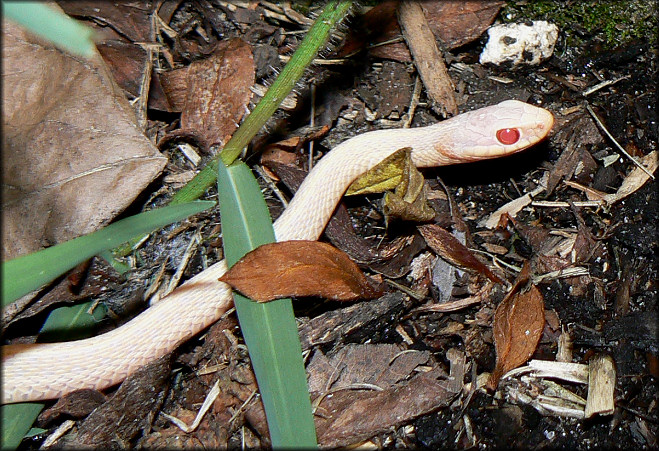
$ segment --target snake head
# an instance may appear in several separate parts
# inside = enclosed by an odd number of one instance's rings
[[[554,117],[549,111],[517,100],[508,100],[498,104],[462,114],[441,123],[445,128],[446,133],[450,134],[450,138],[437,143],[436,149],[442,154],[453,162],[466,162],[499,157],[515,153],[534,145],[546,137],[554,123]]]

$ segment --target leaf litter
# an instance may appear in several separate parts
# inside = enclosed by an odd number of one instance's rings
[[[599,131],[586,116],[574,123],[575,115],[565,113],[568,118],[550,139],[549,149],[543,146],[504,162],[487,163],[485,171],[478,171],[478,165],[471,166],[467,172],[453,167],[442,176],[456,192],[457,206],[469,225],[512,199],[519,201],[490,223],[489,229],[476,232],[475,243],[468,239],[470,248],[480,247],[494,254],[489,256],[497,267],[496,274],[509,280],[530,260],[534,269],[530,278],[538,284],[528,283],[527,288],[505,297],[500,286],[469,275],[457,276],[448,304],[432,303],[437,295],[431,278],[423,274],[415,281],[432,301],[414,309],[419,303],[397,291],[377,300],[336,307],[331,303],[326,312],[320,307],[311,307],[304,331],[306,348],[332,355],[353,339],[358,343],[396,340],[410,347],[428,349],[432,352],[428,366],[434,366],[435,376],[427,375],[424,365],[418,366],[409,378],[398,381],[393,392],[365,388],[361,390],[341,390],[322,400],[319,413],[325,426],[318,425],[323,446],[346,446],[379,433],[371,442],[381,445],[444,447],[449,446],[485,446],[496,443],[528,445],[546,437],[525,422],[526,415],[519,417],[519,434],[506,435],[500,432],[511,427],[512,423],[502,423],[497,419],[502,409],[489,410],[497,402],[476,390],[477,383],[494,367],[498,373],[516,364],[535,349],[538,354],[552,358],[556,338],[549,334],[534,348],[532,340],[517,348],[514,342],[518,336],[523,343],[527,331],[537,331],[538,315],[529,315],[509,305],[528,305],[525,296],[531,297],[531,310],[538,312],[538,302],[543,296],[554,313],[554,329],[568,328],[564,335],[581,337],[582,342],[575,342],[574,360],[579,361],[594,339],[606,346],[612,340],[620,340],[627,345],[610,348],[623,369],[619,383],[626,387],[643,371],[638,369],[644,358],[631,362],[619,359],[632,349],[644,350],[645,327],[633,327],[633,336],[622,326],[632,324],[644,325],[645,317],[639,302],[652,302],[641,293],[652,293],[654,289],[648,282],[644,248],[652,249],[652,233],[635,233],[640,216],[653,215],[647,188],[647,174],[636,176],[603,146]],[[241,427],[246,444],[257,447],[268,443],[264,417],[254,413],[258,404],[250,400],[249,391],[256,389],[237,370],[236,364],[246,366],[248,374],[249,363],[240,353],[240,339],[232,335],[237,326],[225,324],[219,334],[232,340],[238,346],[218,351],[215,358],[232,360],[234,367],[216,370],[225,382],[221,395],[227,402],[219,401],[217,414],[229,428],[218,432],[204,423],[198,432],[184,435],[171,426],[156,426],[164,435],[152,434],[142,443],[195,444],[201,442],[210,447],[221,444],[228,445],[232,432]],[[384,231],[378,229],[382,220],[381,211],[363,202],[348,199],[343,207],[345,230],[351,230],[356,238],[367,235],[370,239],[360,239],[364,249],[359,251],[362,266],[375,273],[384,255],[396,262],[383,275],[405,277],[409,261],[427,246],[414,227],[396,224]],[[451,76],[459,83],[455,86],[460,94],[470,92],[460,110],[476,107],[478,102],[491,103],[504,99],[488,93],[494,92],[530,101],[545,102],[557,117],[557,124],[564,118],[561,106],[566,103],[550,93],[553,88],[562,93],[559,84],[552,84],[552,66],[537,72],[532,95],[517,83],[514,73],[496,74],[471,62],[469,51],[463,49],[449,55]],[[390,76],[379,74],[377,66],[354,93],[350,91],[323,99],[326,110],[315,117],[320,122],[329,111],[335,113],[332,133],[345,129],[352,135],[357,130],[395,126],[404,119],[396,116],[407,111],[408,104],[388,105],[391,101],[400,102],[413,96],[391,96],[387,91],[378,96],[377,91],[391,89]],[[172,67],[188,66],[191,60],[202,60],[210,54],[218,35],[225,36],[226,26],[218,14],[204,22],[194,16],[194,8],[183,5],[184,21],[174,22],[163,10],[173,11],[180,6],[177,2],[165,2],[159,14],[169,24],[180,32],[175,44],[166,48],[161,61],[177,61]],[[234,5],[221,7],[221,12],[235,23],[250,22],[241,36],[251,44],[266,45],[277,55],[286,52],[286,39],[280,37],[267,41],[276,27],[262,21],[265,2],[248,10]],[[475,366],[472,374],[466,373],[463,395],[456,401],[454,395],[446,396],[445,373],[435,370],[456,343],[466,351],[467,362]],[[625,146],[632,154],[635,141],[644,151],[653,149],[647,144],[653,135],[633,114],[620,130],[638,127]],[[410,58],[404,43],[396,43],[372,47],[367,51],[372,55],[378,52],[388,60],[382,67],[384,71],[398,64],[390,62]],[[595,191],[584,191],[583,187],[596,189],[617,203],[615,209],[583,207],[580,196],[597,196]],[[635,111],[642,119],[644,96],[631,96],[606,119],[613,121],[619,111]],[[395,416],[402,412],[411,413],[424,402],[438,410],[419,419],[401,423]],[[306,144],[300,141],[291,147],[293,158],[286,161],[308,166]],[[624,95],[632,78],[628,78],[596,101],[606,105],[618,95]],[[644,390],[620,391],[619,403],[643,402]],[[552,176],[550,190],[546,191],[539,177],[527,166],[532,159],[531,167]],[[586,431],[579,432],[576,440],[597,440],[598,423]],[[488,19],[477,10],[465,14],[479,26],[487,27]],[[482,34],[467,23],[457,27],[441,26],[444,30],[456,30],[477,36]],[[582,324],[594,331],[600,326],[593,321],[604,322],[606,333],[596,336],[583,335]],[[194,404],[178,407],[185,402],[179,400],[170,412],[194,415]],[[390,19],[376,19],[378,32],[395,22],[395,10],[390,7]],[[567,76],[579,86],[586,86],[589,76],[575,73]],[[565,425],[559,420],[544,415],[543,422],[558,431]],[[202,389],[186,391],[193,403],[203,399]],[[578,268],[588,268],[588,274],[576,277],[560,276]],[[371,357],[360,354],[367,369],[380,354],[375,351]],[[470,6],[498,8],[494,2],[469,2]],[[634,444],[643,436],[642,419],[636,416],[640,432],[633,437]],[[628,249],[641,250],[640,257],[629,262]],[[189,353],[180,356],[185,362],[196,363],[197,359]],[[627,216],[631,205],[642,205],[635,216]],[[497,362],[495,366],[492,355],[493,334],[496,340]],[[459,411],[439,408],[453,400]],[[432,25],[437,22],[424,3],[428,22]],[[438,213],[433,220],[444,226],[450,225]],[[606,315],[613,298],[617,315]],[[423,122],[425,109],[420,107],[415,119]],[[404,387],[422,380],[416,392]],[[276,121],[271,130],[279,131],[287,127]],[[620,437],[624,427],[604,436]],[[452,48],[455,41],[442,37],[448,48]],[[242,402],[249,403],[245,415],[241,417]],[[565,158],[550,153],[567,149]],[[360,367],[359,359],[348,359],[356,368]],[[626,410],[622,415],[623,425],[629,423]],[[498,180],[490,176],[498,171],[504,173]],[[229,411],[238,411],[236,419],[225,414]],[[354,234],[353,223],[360,227],[360,235]],[[606,69],[596,76],[606,78],[609,74]],[[409,253],[409,259],[396,260],[400,255]],[[565,435],[572,440],[576,432],[571,430]],[[210,11],[205,2],[199,2],[205,12]],[[555,445],[560,445],[562,434],[557,434]],[[395,53],[393,46],[401,47],[405,52]],[[317,145],[313,158],[324,149]],[[365,424],[376,417],[380,424]],[[595,70],[600,70],[601,62],[594,61]],[[479,195],[471,195],[472,188],[474,184]],[[624,69],[624,65],[609,70],[616,72]],[[391,425],[403,426],[391,433]],[[277,14],[285,15],[285,8],[279,8]],[[588,197],[588,202],[597,201],[599,197]],[[622,272],[622,279],[617,281],[616,272]],[[363,111],[371,112],[365,122]],[[536,288],[542,295],[539,299],[534,293]],[[605,243],[604,251],[598,247],[598,243]],[[408,85],[400,85],[399,89],[404,92]],[[450,179],[453,173],[462,179]],[[652,161],[645,160],[647,167],[651,167]],[[259,33],[268,38],[262,42]],[[454,427],[447,429],[448,420]],[[433,172],[425,174],[431,180]],[[441,311],[441,305],[451,307]],[[236,399],[232,393],[242,393]],[[510,183],[500,182],[509,177]]]

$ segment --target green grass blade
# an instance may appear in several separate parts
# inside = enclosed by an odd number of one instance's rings
[[[0,413],[2,420],[1,442],[0,445],[1,449],[13,449],[17,448],[26,433],[30,430],[31,426],[43,408],[45,404],[37,403],[23,403],[19,404],[0,405]]]
[[[53,246],[49,248],[2,263],[1,267],[2,285],[2,303],[3,307],[24,295],[51,281],[71,268],[104,250],[113,248],[139,234],[147,233],[168,224],[178,221],[216,205],[211,201],[200,201],[161,208],[130,217],[109,225],[99,231]]]
[[[242,332],[247,345],[266,413],[273,448],[309,448],[317,446],[316,436],[298,332],[290,299],[283,299],[263,304],[254,302],[235,293],[234,300]],[[222,164],[219,169],[218,187],[225,255],[228,265],[232,265],[246,253],[262,244],[273,242],[275,238],[268,210],[259,187],[250,170],[244,163],[240,162],[227,168]]]
[[[95,52],[95,45],[92,39],[93,30],[63,13],[52,8],[41,2],[21,1],[2,1],[2,14],[24,27],[32,33],[48,40],[57,46],[74,54],[88,58],[92,57]]]

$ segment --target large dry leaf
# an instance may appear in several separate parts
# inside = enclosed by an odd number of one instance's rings
[[[495,312],[493,327],[496,355],[496,364],[487,384],[488,388],[492,390],[496,389],[500,378],[507,372],[522,365],[532,356],[541,337],[545,321],[543,296],[535,285],[530,284],[527,290],[523,291],[519,289],[528,279],[528,265],[525,265],[514,287],[505,299],[500,303]]]
[[[194,62],[187,67],[162,74],[160,80],[173,107],[181,110],[181,128],[169,134],[166,138],[189,137],[193,139],[207,152],[212,145],[223,146],[233,134],[246,111],[252,94],[251,89],[255,80],[255,69],[250,45],[238,38],[228,40],[219,42],[212,55],[201,61]]]
[[[142,190],[161,172],[167,161],[135,125],[135,117],[130,105],[110,76],[99,55],[92,62],[74,58],[35,38],[13,23],[3,20],[2,58],[3,176],[2,234],[4,259],[10,259],[98,229],[127,207]]]
[[[328,244],[315,241],[286,241],[263,245],[247,254],[224,275],[219,280],[228,284],[244,295],[258,302],[267,302],[275,299],[293,296],[320,296],[336,300],[354,300],[360,298],[374,298],[382,293],[373,287],[365,276],[346,254]]]

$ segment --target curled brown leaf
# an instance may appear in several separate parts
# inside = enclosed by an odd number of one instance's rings
[[[380,290],[374,288],[355,263],[343,252],[326,243],[300,240],[265,244],[247,254],[224,274],[219,280],[228,284],[247,297],[259,302],[267,302],[275,299],[293,296],[318,296],[345,301],[361,298],[373,298],[382,294]]]
[[[475,256],[472,252],[450,233],[441,227],[435,224],[422,225],[417,227],[423,237],[430,248],[441,257],[453,265],[462,269],[473,271],[484,275],[494,282],[498,283],[502,283],[501,279],[489,270],[489,268],[478,259]]]

